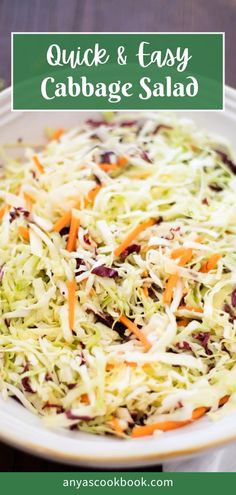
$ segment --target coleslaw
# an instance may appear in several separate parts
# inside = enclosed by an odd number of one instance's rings
[[[39,149],[25,148],[25,158],[17,160],[9,156],[5,147],[1,147],[0,232],[0,391],[3,398],[13,397],[33,413],[40,415],[47,426],[71,428],[98,434],[112,434],[122,437],[141,437],[183,426],[206,414],[214,420],[236,407],[236,252],[235,245],[236,223],[236,168],[230,146],[223,138],[202,132],[188,119],[177,119],[168,113],[104,114],[100,120],[89,119],[77,128],[66,132],[62,129],[53,130],[47,143]]]

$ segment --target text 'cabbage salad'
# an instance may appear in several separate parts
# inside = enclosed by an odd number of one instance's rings
[[[1,148],[0,233],[0,390],[3,398],[14,397],[29,410],[42,416],[47,426],[71,428],[99,434],[109,433],[122,437],[141,437],[183,426],[204,415],[217,418],[236,407],[236,200],[236,169],[229,146],[224,140],[199,132],[188,119],[175,120],[172,115],[155,113],[128,115],[105,115],[99,120],[91,119],[69,132],[57,128],[45,147],[35,150],[27,148],[24,160],[9,158],[5,148]]]

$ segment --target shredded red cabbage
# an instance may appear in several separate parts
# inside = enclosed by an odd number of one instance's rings
[[[76,420],[89,421],[94,419],[93,417],[85,416],[79,416],[72,414],[71,410],[67,410],[66,413],[67,418],[72,420]]]
[[[217,184],[213,183],[209,185],[209,187],[212,191],[219,192],[223,191],[223,188]]]
[[[111,161],[112,156],[115,156],[115,153],[112,151],[107,151],[103,153],[102,152],[100,159],[101,159],[101,163],[110,163],[108,164],[112,163],[112,159]]]
[[[229,157],[226,153],[220,150],[215,150],[218,155],[220,156],[223,163],[228,166],[232,173],[236,175],[236,165]]]
[[[210,337],[210,332],[200,332],[193,335],[195,339],[196,339],[200,342],[202,346],[205,350],[207,354],[211,354],[211,352],[208,347],[208,345]]]
[[[229,316],[229,318],[228,319],[231,324],[233,324],[236,318],[236,315],[235,315],[233,310],[229,304],[225,304],[223,308],[224,312],[226,312]]]
[[[36,392],[32,389],[29,379],[29,377],[24,377],[21,381],[25,391],[30,393],[34,393]]]
[[[59,414],[64,412],[65,411],[63,407],[61,405],[49,403],[47,402],[43,407],[42,409],[52,408],[56,409],[57,413]]]
[[[86,122],[86,124],[94,128],[95,128],[99,127],[103,125],[105,126],[109,126],[113,125],[113,124],[104,120],[100,120],[100,121],[92,119],[88,119]]]
[[[70,227],[65,226],[67,227],[62,228],[59,233],[60,233],[61,236],[64,236],[69,234]]]
[[[10,223],[12,223],[16,218],[21,216],[21,215],[27,218],[29,217],[30,213],[29,211],[21,207],[16,207],[18,208],[13,208],[13,210],[11,210],[9,216],[10,214]]]
[[[165,130],[171,130],[174,128],[171,126],[163,124],[159,124],[159,126],[158,124],[153,133],[153,134],[157,134],[160,130],[164,129]]]
[[[137,125],[138,121],[136,120],[132,120],[128,121],[124,121],[121,123],[121,127],[131,127]]]
[[[107,267],[104,265],[100,265],[102,266],[95,267],[92,271],[91,273],[102,277],[114,278],[114,277],[118,276],[118,271],[112,268]]]
[[[234,308],[236,308],[236,288],[235,288],[232,293],[231,296],[231,303]]]
[[[137,244],[132,244],[128,246],[121,254],[122,258],[124,258],[128,256],[133,253],[135,253],[139,254],[140,250],[141,250],[141,246]]]
[[[145,150],[141,150],[141,158],[147,162],[150,163],[152,163],[152,161],[149,156],[147,152]]]
[[[181,350],[185,350],[192,351],[192,349],[190,345],[187,341],[183,341],[183,342],[177,344],[176,347]]]

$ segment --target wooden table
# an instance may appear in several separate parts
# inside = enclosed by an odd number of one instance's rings
[[[55,31],[74,32],[125,31],[129,32],[168,31],[226,31],[226,83],[236,88],[236,70],[235,57],[236,35],[236,0],[107,0],[0,0],[0,79],[4,80],[6,85],[10,85],[10,31]],[[70,466],[51,463],[23,453],[0,443],[0,471],[83,471],[83,468],[79,469]],[[158,466],[149,470],[161,470]]]

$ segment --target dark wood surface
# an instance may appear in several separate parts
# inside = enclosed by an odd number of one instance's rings
[[[0,0],[0,79],[3,79],[6,85],[10,85],[10,32],[15,31],[53,31],[76,32],[90,31],[94,32],[103,31],[134,31],[153,32],[174,31],[225,31],[226,57],[226,83],[236,88],[236,70],[235,57],[236,35],[236,0]],[[79,469],[72,466],[51,463],[23,453],[0,443],[0,471],[83,471],[83,468]],[[161,470],[158,466],[149,470]]]

